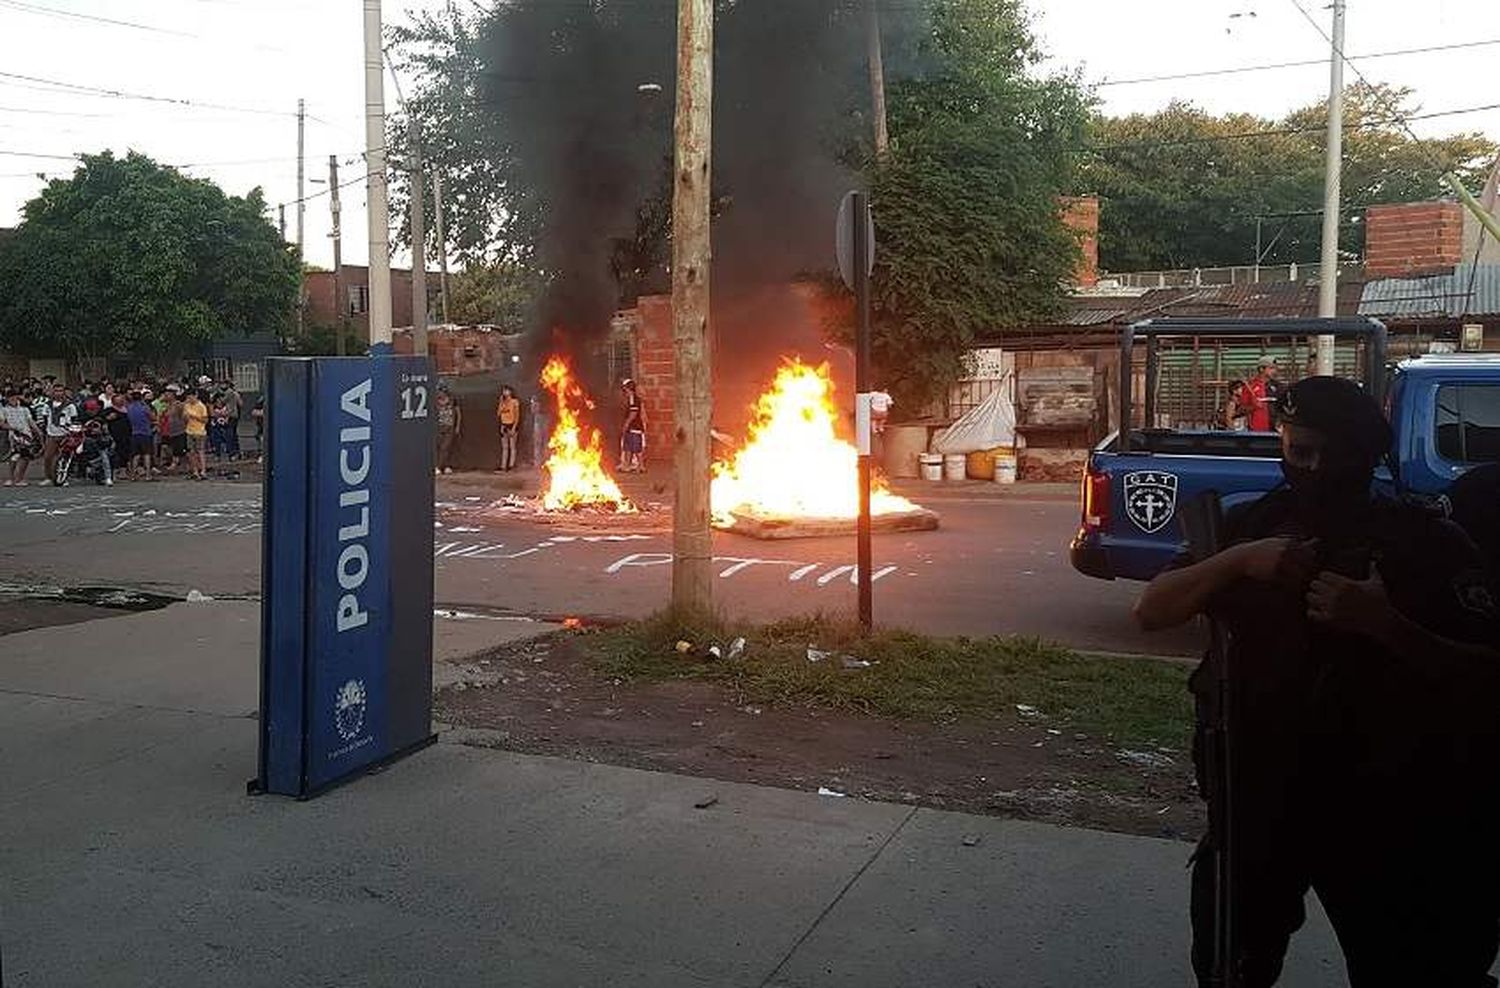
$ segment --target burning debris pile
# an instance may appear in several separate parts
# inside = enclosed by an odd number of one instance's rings
[[[838,436],[839,411],[833,400],[833,385],[827,364],[815,367],[793,358],[782,366],[769,390],[760,396],[753,410],[747,440],[727,461],[714,464],[711,497],[714,526],[761,538],[790,538],[852,533],[858,513],[858,453],[854,446]],[[894,494],[877,477],[871,495],[871,513],[876,531],[930,530],[938,526],[938,515]]]
[[[541,377],[542,386],[553,395],[556,409],[556,424],[548,443],[548,458],[545,464],[545,484],[541,496],[540,509],[549,512],[588,510],[610,514],[637,514],[638,510],[603,468],[603,436],[597,428],[587,427],[580,422],[580,411],[593,409],[594,405],[578,383],[565,359],[554,355],[544,367]]]

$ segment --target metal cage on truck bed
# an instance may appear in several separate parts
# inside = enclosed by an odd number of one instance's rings
[[[1356,372],[1378,401],[1384,396],[1387,329],[1379,320],[1364,318],[1258,320],[1232,319],[1151,319],[1125,327],[1121,339],[1118,452],[1129,452],[1134,442],[1149,450],[1172,434],[1156,428],[1163,398],[1184,412],[1178,417],[1200,428],[1211,428],[1211,417],[1203,399],[1204,385],[1212,388],[1215,402],[1228,381],[1226,373],[1245,363],[1245,352],[1258,344],[1253,360],[1263,352],[1278,356],[1280,348],[1269,345],[1271,340],[1290,340],[1290,357],[1296,361],[1300,340],[1325,334],[1355,341],[1353,351],[1336,352],[1335,372]],[[1147,347],[1141,431],[1132,430],[1133,364],[1136,339],[1144,338]],[[1176,340],[1192,343],[1187,358],[1178,357],[1161,343]],[[1164,387],[1163,367],[1187,367],[1188,380],[1169,379]],[[1214,355],[1212,377],[1204,378],[1205,353]],[[1212,349],[1202,346],[1207,339]]]

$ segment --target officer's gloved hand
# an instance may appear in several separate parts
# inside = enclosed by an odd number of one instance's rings
[[[1377,570],[1367,580],[1354,580],[1336,573],[1323,571],[1313,580],[1307,594],[1307,612],[1309,619],[1341,632],[1356,633],[1375,638],[1382,638],[1396,612]]]
[[[1301,593],[1307,588],[1317,571],[1317,544],[1315,540],[1299,540],[1283,537],[1273,537],[1242,544],[1234,549],[1238,554],[1241,571],[1246,578],[1277,585],[1296,593]]]

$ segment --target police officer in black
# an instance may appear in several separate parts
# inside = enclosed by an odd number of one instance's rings
[[[1174,567],[1152,581],[1136,606],[1137,619],[1145,629],[1170,628],[1207,613],[1227,632],[1227,644],[1193,676],[1202,719],[1212,662],[1226,662],[1230,714],[1229,846],[1232,947],[1227,984],[1252,988],[1275,984],[1290,937],[1304,921],[1304,894],[1316,891],[1339,937],[1352,987],[1467,988],[1497,984],[1488,974],[1500,947],[1500,799],[1500,649],[1495,600],[1474,545],[1460,528],[1428,511],[1371,495],[1372,473],[1392,444],[1391,431],[1375,401],[1351,381],[1315,376],[1292,385],[1281,402],[1284,486],[1226,515],[1221,551],[1201,562]],[[1193,864],[1193,964],[1201,985],[1216,984],[1211,947],[1216,939],[1212,853],[1221,850],[1223,827],[1211,811],[1209,833]]]

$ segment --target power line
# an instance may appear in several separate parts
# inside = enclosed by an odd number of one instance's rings
[[[1444,173],[1444,180],[1452,185],[1454,192],[1462,197],[1468,194],[1450,172],[1451,164],[1439,161],[1436,156],[1428,152],[1409,124],[1409,120],[1420,118],[1403,114],[1390,98],[1383,100],[1392,113],[1394,118],[1423,152],[1429,163],[1435,166]],[[1383,95],[1348,58],[1340,48],[1303,6],[1300,0],[1290,0],[1304,19],[1330,44],[1341,63],[1348,66],[1358,78],[1379,95]],[[1475,259],[1471,269],[1465,312],[1472,301],[1478,271],[1479,249],[1476,248]],[[1479,238],[1479,245],[1483,245],[1483,230]]]
[[[184,98],[135,93],[15,73],[0,71],[0,79],[20,80],[27,83],[37,83],[46,86],[56,87],[55,91],[110,98],[146,101],[189,107],[252,114],[295,117],[295,111],[283,111],[205,102]]]
[[[73,19],[164,35],[191,39],[212,41],[229,39],[217,39],[201,34],[132,21],[123,20],[45,6],[20,0],[0,0],[0,5],[20,12],[66,19]],[[252,42],[247,47],[287,54],[296,54],[292,50],[281,47]]]
[[[316,192],[308,194],[298,199],[292,199],[275,205],[279,206],[290,206],[308,202],[331,194],[332,189],[324,188]],[[367,174],[357,174],[356,176],[338,184],[335,188],[342,189],[367,180]],[[347,164],[358,161],[360,156],[356,156],[343,162]],[[392,164],[387,171],[394,171],[399,170]]]
[[[0,5],[24,12],[63,18],[72,18],[156,33],[190,38],[199,37],[190,33],[157,26],[42,6],[17,0],[0,0]]]
[[[58,160],[78,160],[77,155],[63,155],[43,153],[28,152],[0,149],[0,156],[19,157]]]
[[[1422,144],[1421,140],[1409,125],[1409,120],[1426,118],[1431,115],[1415,116],[1404,114],[1391,98],[1385,97],[1379,88],[1371,84],[1369,80],[1340,48],[1334,44],[1333,39],[1311,15],[1299,0],[1289,0],[1303,17],[1333,50],[1340,62],[1348,66],[1363,83],[1386,104],[1386,108],[1391,115],[1392,121],[1398,124],[1415,143]],[[1445,170],[1447,166],[1438,161],[1434,156],[1429,155],[1429,162]]]
[[[1321,134],[1327,130],[1324,126],[1289,128],[1273,128],[1235,133],[1173,140],[1154,140],[1082,147],[1076,150],[1082,152],[1103,152],[1143,148],[1194,146],[1225,141],[1308,134]],[[1418,146],[1426,144],[1406,125],[1408,121],[1431,119],[1489,111],[1500,110],[1500,104],[1485,105],[1419,114],[1393,114],[1390,118],[1349,124],[1346,129],[1354,130],[1375,128],[1394,123],[1400,125]]]
[[[53,116],[63,116],[97,118],[111,117],[111,114],[45,110],[36,108],[31,108],[0,106],[0,112],[27,114],[33,114]]]
[[[1190,72],[1099,81],[1091,84],[1096,88],[1193,79],[1302,67],[1327,66],[1327,59],[1306,60],[1258,64]],[[1470,49],[1482,47],[1500,45],[1500,38],[1379,52],[1350,56],[1350,59],[1371,60],[1411,55]]]
[[[222,167],[245,165],[270,164],[289,161],[288,156],[283,156],[255,159],[246,159],[223,161],[187,162],[173,165],[170,167],[181,168]]]

